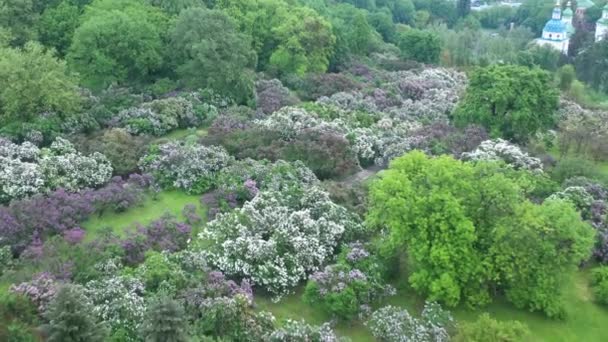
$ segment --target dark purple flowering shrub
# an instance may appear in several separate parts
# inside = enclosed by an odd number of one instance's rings
[[[49,236],[62,234],[66,231],[76,228],[94,213],[101,213],[106,210],[121,211],[140,202],[151,183],[151,177],[144,175],[133,174],[126,181],[116,176],[106,186],[96,190],[86,189],[76,193],[69,192],[63,189],[58,189],[46,195],[39,194],[26,199],[11,202],[10,206],[0,208],[0,245],[10,245],[15,253],[21,253],[35,238],[43,240]]]
[[[290,93],[289,89],[284,86],[279,79],[273,79],[271,80],[260,80],[256,82],[256,99],[258,111],[262,115],[271,113],[278,110],[283,107],[293,105],[297,103],[298,99]]]
[[[83,241],[84,238],[86,233],[83,229],[79,227],[75,227],[75,228],[64,231],[64,235],[63,233],[64,238],[68,243],[73,244],[77,244]]]
[[[134,231],[130,232],[127,238],[121,241],[121,245],[124,250],[124,262],[128,265],[134,265],[143,261],[147,250],[175,252],[182,250],[186,247],[192,228],[189,224],[178,221],[176,217],[169,214],[165,214],[160,218],[154,221],[147,226],[137,225]]]

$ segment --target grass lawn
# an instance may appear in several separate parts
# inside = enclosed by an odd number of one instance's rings
[[[490,305],[478,310],[472,310],[462,307],[451,310],[457,322],[474,321],[482,312],[487,312],[494,318],[500,320],[518,320],[528,325],[532,334],[529,341],[566,342],[576,341],[595,342],[607,341],[608,332],[608,308],[595,304],[588,285],[589,270],[582,270],[577,273],[565,290],[567,294],[566,302],[568,313],[567,318],[563,320],[550,319],[539,313],[534,313],[516,308],[504,300],[497,300]],[[258,295],[255,300],[258,309],[272,312],[279,321],[287,318],[296,319],[303,319],[312,324],[320,324],[329,320],[328,316],[322,312],[302,302],[302,288],[295,293],[283,299],[278,303],[274,303],[266,297]],[[417,315],[421,312],[424,302],[405,285],[397,285],[398,295],[387,299],[386,304],[407,308],[410,313]],[[335,328],[341,335],[351,338],[353,342],[375,341],[360,321],[350,325],[339,325]]]
[[[92,240],[99,231],[107,227],[111,227],[114,232],[120,236],[124,234],[125,229],[131,227],[137,223],[145,225],[159,218],[165,213],[170,213],[182,218],[181,214],[183,207],[187,204],[195,204],[199,210],[199,214],[205,217],[205,208],[201,207],[199,199],[200,195],[189,195],[184,192],[175,190],[170,191],[163,191],[154,196],[150,195],[139,205],[120,213],[106,212],[99,216],[94,216],[84,222],[82,226],[87,232],[86,240]]]

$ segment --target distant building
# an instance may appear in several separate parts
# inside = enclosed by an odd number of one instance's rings
[[[575,24],[579,27],[583,26],[584,24],[585,13],[587,9],[593,7],[595,4],[590,0],[577,0],[576,15],[576,20]]]
[[[542,36],[534,41],[539,45],[544,46],[550,46],[563,53],[564,55],[568,53],[570,35],[574,33],[574,27],[570,28],[572,25],[572,11],[570,7],[570,2],[564,12],[564,17],[562,17],[561,4],[558,0],[553,10],[552,17],[545,25],[543,29]]]
[[[596,42],[606,38],[606,36],[608,33],[608,3],[603,9],[602,17],[597,21],[596,25],[595,40]]]

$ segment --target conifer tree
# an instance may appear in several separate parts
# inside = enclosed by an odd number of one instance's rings
[[[49,320],[47,327],[48,337],[47,341],[52,342],[99,342],[104,341],[108,333],[106,327],[101,323],[97,319],[93,314],[93,305],[84,293],[83,288],[78,285],[65,285],[59,289],[57,295],[51,302],[45,313],[45,317]]]
[[[169,297],[162,296],[154,299],[147,306],[144,323],[142,330],[143,337],[146,342],[183,342],[188,341],[187,333],[187,320],[185,316],[185,312],[182,305],[178,302]]]

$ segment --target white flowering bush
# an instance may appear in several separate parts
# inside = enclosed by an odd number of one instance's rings
[[[118,114],[117,121],[117,125],[125,128],[130,134],[148,134],[158,136],[162,135],[174,129],[179,128],[195,127],[201,125],[204,120],[212,118],[217,115],[217,110],[214,106],[202,103],[197,98],[196,94],[190,94],[189,96],[183,97],[174,97],[146,102],[139,106],[123,110]]]
[[[351,234],[362,227],[346,209],[331,202],[328,194],[316,187],[310,187],[303,190],[302,195],[287,194],[283,192],[263,191],[241,208],[228,213],[218,215],[215,220],[209,223],[198,237],[205,242],[210,262],[227,275],[251,279],[253,284],[264,288],[278,297],[288,292],[309,274],[317,269],[333,254],[336,247],[346,234]]]
[[[532,157],[523,151],[516,145],[512,144],[507,141],[500,139],[483,141],[476,150],[467,153],[463,153],[461,157],[465,160],[476,161],[503,161],[508,165],[516,169],[532,170],[542,172],[542,163],[539,158]]]
[[[39,148],[28,142],[19,145],[0,138],[0,202],[8,202],[14,199],[20,199],[37,193],[46,192],[59,188],[75,191],[88,187],[96,187],[105,183],[112,177],[112,169],[111,164],[105,156],[99,153],[94,153],[88,156],[83,155],[77,151],[69,141],[58,137],[49,148]]]
[[[280,132],[282,137],[286,139],[291,139],[301,131],[305,129],[316,127],[324,123],[313,113],[311,113],[302,108],[294,107],[285,107],[273,113],[264,119],[260,120],[255,120],[254,124],[260,127],[270,130]]]
[[[329,323],[325,323],[319,326],[315,326],[308,324],[304,321],[299,321],[288,319],[280,328],[271,333],[267,340],[270,342],[291,342],[296,341],[319,342],[331,342],[346,341],[346,340],[337,336]]]
[[[136,278],[129,276],[118,275],[88,282],[85,287],[86,294],[93,302],[94,306],[93,313],[102,321],[107,323],[113,332],[121,330],[128,341],[138,341],[137,334],[140,327],[143,321],[143,317],[145,310],[144,295],[144,286],[143,282]]]
[[[412,316],[407,310],[398,308],[390,305],[379,309],[372,313],[371,317],[366,323],[372,334],[377,340],[387,342],[440,342],[449,341],[450,337],[447,329],[453,322],[452,316],[447,312],[443,311],[438,304],[426,302],[425,306],[420,319]]]
[[[216,146],[207,146],[196,144],[173,141],[157,146],[153,146],[148,154],[141,159],[140,166],[144,171],[153,175],[155,179],[161,186],[169,188],[179,188],[191,193],[203,193],[213,186],[214,179],[219,171],[233,162],[233,158],[226,152],[224,148]]]
[[[82,188],[101,185],[107,182],[112,176],[112,166],[108,159],[101,153],[95,152],[88,156],[84,156],[77,151],[69,141],[61,138],[57,138],[48,149],[42,149],[42,158],[38,161],[42,171],[47,181],[47,185],[50,189],[59,188],[64,188],[72,191],[76,191]]]
[[[587,191],[585,187],[581,186],[569,186],[563,190],[555,193],[548,197],[547,200],[561,199],[569,201],[580,211],[583,216],[583,218],[587,218],[594,200],[593,196]]]

